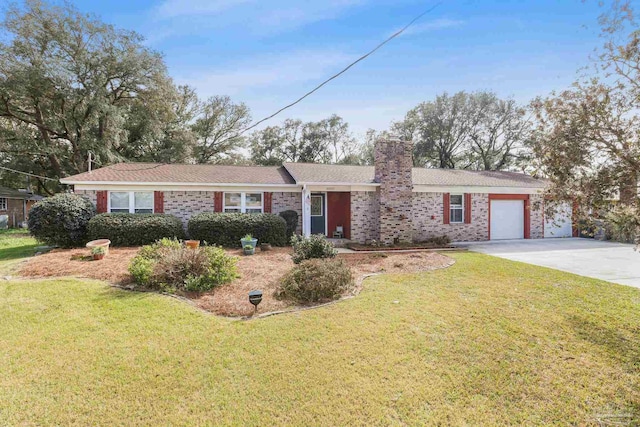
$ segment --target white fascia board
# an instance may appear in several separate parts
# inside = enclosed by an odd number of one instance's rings
[[[371,186],[376,187],[380,186],[380,183],[368,183],[348,182],[298,182],[298,185],[317,186]]]
[[[73,183],[75,190],[96,190],[125,191],[248,191],[271,192],[301,192],[301,186],[293,184],[215,184],[189,183],[164,183],[134,182],[100,182],[93,181],[89,182],[79,182]]]
[[[413,185],[413,192],[440,193],[453,193],[457,194],[468,193],[493,194],[538,194],[543,192],[544,188],[534,187],[502,187],[480,186],[442,186],[420,185]]]

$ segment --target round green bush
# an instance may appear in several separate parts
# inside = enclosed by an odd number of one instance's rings
[[[191,217],[188,223],[188,233],[191,239],[203,241],[212,244],[228,247],[239,247],[240,241],[245,235],[250,234],[261,243],[268,243],[274,246],[285,246],[287,242],[286,231],[286,221],[278,215],[266,213],[262,214],[218,213],[202,213]]]
[[[281,299],[287,299],[296,301],[302,304],[334,300],[353,288],[354,280],[350,269],[343,260],[312,259],[304,261],[289,271],[281,281],[276,296]]]
[[[119,213],[106,213],[97,215],[90,220],[88,224],[88,234],[90,239],[110,239],[112,246],[138,246],[152,243],[163,238],[167,238],[184,239],[185,235],[183,225],[179,218],[172,215],[164,214],[141,214]]]
[[[305,260],[311,259],[334,258],[338,253],[333,244],[327,240],[325,236],[317,234],[306,237],[297,235],[292,236],[291,243],[293,250],[292,259],[295,264],[298,264]]]
[[[183,291],[190,292],[200,292],[209,290],[221,284],[229,282],[237,277],[236,258],[229,255],[221,248],[212,246],[193,248],[184,248],[178,240],[163,239],[153,244],[142,247],[129,266],[129,271],[136,285],[148,289],[153,289],[171,292]]]
[[[81,196],[73,194],[58,194],[52,197],[46,198],[34,204],[29,213],[28,226],[31,235],[40,241],[48,245],[64,247],[75,247],[84,245],[88,241],[87,234],[87,227],[90,220],[96,213],[94,205],[87,199]]]

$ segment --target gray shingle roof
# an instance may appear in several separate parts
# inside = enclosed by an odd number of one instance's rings
[[[446,169],[437,169],[413,168],[412,174],[414,184],[423,185],[452,186],[472,186],[505,187],[543,188],[546,182],[521,173],[501,171],[477,171]]]
[[[86,182],[117,182],[162,183],[231,184],[265,184],[276,185],[301,183],[354,184],[374,184],[374,166],[333,165],[302,163],[286,163],[281,167],[259,166],[195,165],[179,164],[127,163],[120,163],[95,170],[91,173],[83,173],[63,179],[63,183]],[[545,182],[521,173],[498,171],[477,171],[442,169],[413,168],[413,184],[418,185],[445,186],[471,186],[541,188],[545,186]]]
[[[355,183],[359,184],[368,183],[373,183],[374,175],[374,166],[337,165],[302,163],[285,163],[284,166],[298,183],[316,183],[320,182],[325,183]]]
[[[418,185],[449,186],[473,186],[508,187],[541,188],[545,186],[545,182],[521,173],[500,171],[477,171],[441,169],[413,168],[412,173],[413,184]],[[298,183],[302,182],[345,183],[367,184],[374,183],[374,166],[335,165],[300,163],[286,163],[284,165]]]
[[[62,179],[62,183],[87,182],[119,182],[117,181],[144,183],[191,183],[214,184],[295,184],[286,170],[282,167],[240,166],[216,165],[168,164],[150,163],[119,163],[94,170]]]
[[[43,198],[42,196],[36,195],[32,193],[27,192],[5,187],[0,187],[0,198],[24,199],[31,200],[39,200]]]

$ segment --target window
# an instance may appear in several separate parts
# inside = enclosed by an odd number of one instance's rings
[[[150,192],[133,192],[134,200],[134,213],[153,213],[154,203],[154,194]]]
[[[263,213],[263,193],[224,192],[224,207],[223,211],[229,213]]]
[[[464,198],[462,194],[453,195],[453,193],[450,197],[450,223],[462,223],[464,216],[463,211],[464,213],[464,206],[463,202]]]
[[[154,192],[109,192],[109,212],[116,213],[153,213],[154,209]]]
[[[8,210],[8,202],[7,198],[0,198],[0,211],[4,211]]]
[[[129,192],[110,192],[110,207],[109,211],[115,213],[129,213]]]
[[[321,195],[312,195],[311,198],[311,216],[323,216],[324,211],[323,206],[323,196]]]

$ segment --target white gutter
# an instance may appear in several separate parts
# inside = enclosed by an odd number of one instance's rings
[[[299,182],[298,185],[317,186],[371,186],[376,187],[380,186],[380,183],[365,183],[345,182]]]
[[[142,185],[151,186],[218,186],[241,187],[283,187],[298,188],[301,186],[297,184],[277,184],[271,183],[267,184],[245,183],[221,183],[205,182],[201,183],[189,182],[146,182],[134,181],[136,182],[128,181],[74,181],[63,179],[59,180],[62,184],[73,185],[134,185],[144,186]]]

